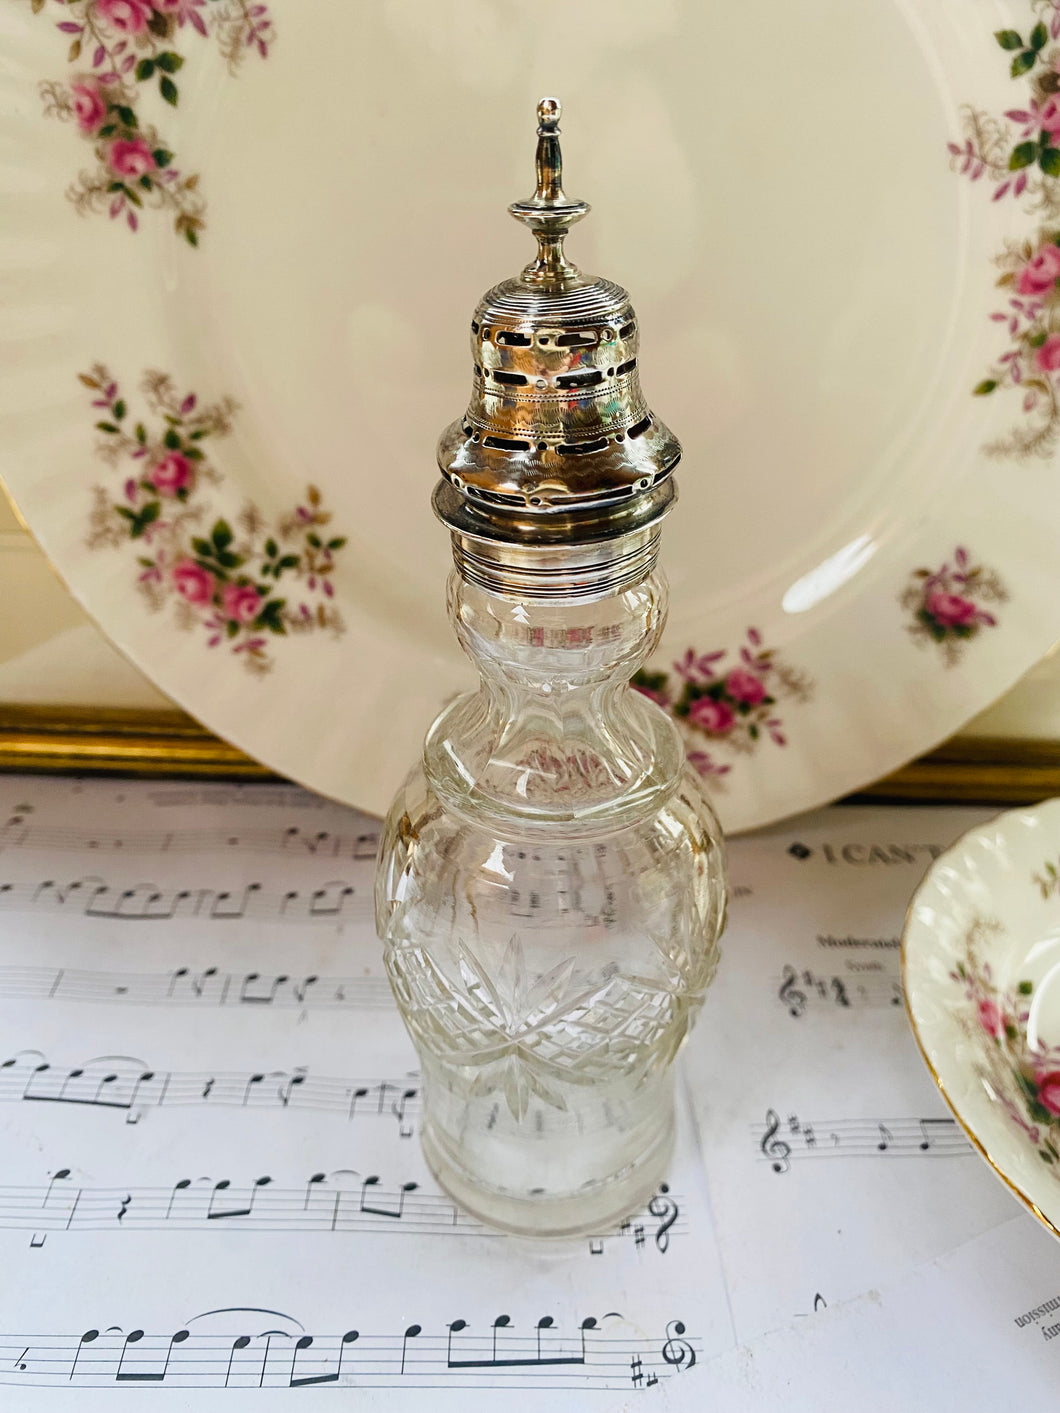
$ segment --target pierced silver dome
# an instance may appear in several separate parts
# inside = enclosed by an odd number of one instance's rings
[[[481,299],[470,326],[474,377],[471,400],[465,416],[445,429],[438,445],[438,461],[443,477],[433,497],[437,514],[458,535],[527,546],[599,542],[659,521],[674,499],[672,473],[682,453],[677,437],[651,412],[640,386],[638,324],[627,291],[609,280],[586,276],[567,260],[563,244],[570,227],[589,212],[588,204],[568,198],[563,191],[558,101],[547,97],[538,106],[535,196],[509,206],[510,213],[529,227],[538,241],[537,257],[519,275],[496,286]]]

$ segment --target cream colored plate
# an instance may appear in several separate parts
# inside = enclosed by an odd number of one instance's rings
[[[903,969],[906,1003],[924,1057],[947,1102],[975,1145],[1013,1192],[1060,1237],[1060,798],[1034,808],[1007,813],[967,834],[933,865],[911,904],[903,941]]]
[[[1052,5],[1041,0],[887,2],[840,14],[831,0],[721,7],[680,0],[588,0],[563,8],[406,0],[326,7],[276,0],[12,0],[0,12],[0,470],[53,563],[107,633],[162,689],[220,734],[310,787],[381,811],[440,705],[471,679],[443,617],[448,542],[429,514],[435,436],[465,405],[470,384],[467,320],[481,290],[525,263],[526,237],[503,210],[531,187],[533,102],[548,90],[564,97],[568,187],[595,205],[571,246],[578,263],[626,283],[640,312],[646,393],[686,443],[680,502],[663,539],[675,602],[664,647],[642,682],[675,711],[729,829],[757,825],[852,789],[939,741],[1001,692],[1060,636],[1054,569],[1060,506],[1052,452],[1060,427],[1049,320],[1060,316],[1045,234],[1059,224],[1060,185],[1049,139],[1010,174],[1023,123],[1053,120],[1033,88],[1055,65]],[[1007,15],[1020,44],[1005,49],[993,35]],[[998,290],[999,254],[1015,282]]]

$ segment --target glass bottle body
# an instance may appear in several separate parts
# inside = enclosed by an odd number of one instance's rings
[[[561,1235],[602,1228],[648,1199],[664,1176],[673,1140],[673,1062],[713,975],[726,901],[721,832],[669,719],[627,682],[656,643],[666,616],[666,584],[658,573],[594,602],[544,603],[492,595],[453,574],[449,607],[459,638],[481,671],[481,688],[447,707],[428,734],[424,755],[395,800],[384,830],[376,892],[377,923],[395,996],[420,1056],[424,1100],[423,1143],[428,1161],[443,1187],[482,1220],[526,1234]]]

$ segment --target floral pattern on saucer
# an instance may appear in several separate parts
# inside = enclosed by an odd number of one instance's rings
[[[85,66],[68,81],[46,80],[39,86],[46,114],[73,123],[94,151],[95,169],[82,171],[66,192],[79,214],[106,211],[113,220],[123,218],[132,231],[138,230],[140,214],[147,206],[170,213],[175,231],[194,247],[204,227],[205,202],[199,191],[199,174],[184,174],[155,126],[141,117],[140,106],[146,92],[157,85],[159,99],[175,108],[181,94],[175,77],[186,62],[178,47],[185,29],[206,39],[212,32],[232,74],[250,52],[266,58],[275,32],[266,5],[242,0],[78,0],[53,0],[64,17],[56,22],[57,30],[70,37],[67,62]],[[30,0],[34,14],[44,10],[48,0]]]
[[[984,605],[998,606],[1008,601],[1008,593],[997,574],[981,565],[972,565],[967,549],[957,546],[952,561],[947,560],[936,570],[921,568],[914,571],[910,582],[899,597],[899,602],[913,617],[907,631],[921,644],[937,644],[947,667],[959,663],[966,644],[984,629],[996,627],[998,620]]]
[[[1004,306],[990,317],[1007,331],[1009,343],[973,391],[983,397],[1003,388],[1021,393],[1023,421],[986,448],[996,456],[1049,457],[1060,442],[1060,43],[1060,0],[1030,0],[1027,28],[998,30],[993,34],[1013,78],[1026,92],[1000,118],[968,104],[963,107],[961,140],[948,143],[952,169],[976,182],[986,177],[994,201],[1016,201],[1034,222],[1034,232],[1021,242],[1007,241],[996,257]]]
[[[116,471],[116,484],[95,486],[87,542],[89,549],[118,549],[134,543],[138,551],[136,585],[152,610],[159,611],[172,601],[179,628],[204,632],[209,648],[226,644],[252,673],[263,674],[273,666],[268,646],[279,636],[325,630],[336,636],[344,631],[343,619],[333,604],[332,570],[347,539],[327,532],[331,518],[316,487],[307,487],[305,502],[271,526],[254,504],[244,504],[234,527],[213,506],[206,491],[224,480],[210,460],[204,444],[229,435],[237,405],[229,398],[203,406],[193,392],[181,397],[168,374],[149,371],[142,380],[142,391],[158,427],[154,430],[131,416],[126,398],[104,364],[80,376],[97,412],[98,455]]]
[[[977,918],[967,934],[964,953],[949,976],[961,989],[964,1001],[959,1021],[975,1047],[977,1073],[989,1092],[996,1096],[1008,1115],[1056,1176],[1060,1177],[1060,1046],[1032,1046],[1027,1031],[1034,985],[1025,979],[1003,992],[997,986],[990,964],[980,960],[979,947],[1001,929],[998,923]]]
[[[781,748],[787,744],[782,719],[775,709],[781,698],[805,703],[812,696],[812,684],[803,674],[780,660],[775,649],[763,649],[761,634],[753,627],[748,629],[746,641],[735,655],[724,649],[701,654],[690,648],[672,666],[672,672],[642,669],[635,674],[631,684],[670,713],[681,729],[688,746],[688,760],[704,778],[721,779],[731,771],[732,765],[703,748],[704,743],[728,753],[750,753],[766,737]]]

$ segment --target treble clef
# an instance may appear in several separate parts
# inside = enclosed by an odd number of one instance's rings
[[[790,1170],[790,1146],[782,1139],[777,1137],[780,1126],[780,1120],[776,1111],[771,1108],[766,1113],[766,1129],[760,1143],[761,1152],[770,1160],[774,1173],[781,1174]]]
[[[679,1209],[675,1200],[669,1196],[669,1186],[664,1182],[660,1187],[658,1193],[651,1198],[648,1205],[648,1213],[661,1221],[654,1238],[658,1251],[665,1253],[669,1245],[669,1231],[679,1215]]]
[[[679,1371],[692,1368],[696,1362],[696,1353],[690,1342],[680,1337],[685,1335],[686,1328],[682,1321],[670,1321],[666,1328],[667,1338],[662,1350],[662,1356],[665,1362]]]
[[[782,982],[778,994],[779,998],[787,1008],[792,1017],[800,1017],[804,1012],[806,1001],[806,995],[795,986],[799,975],[791,965],[785,965]]]

